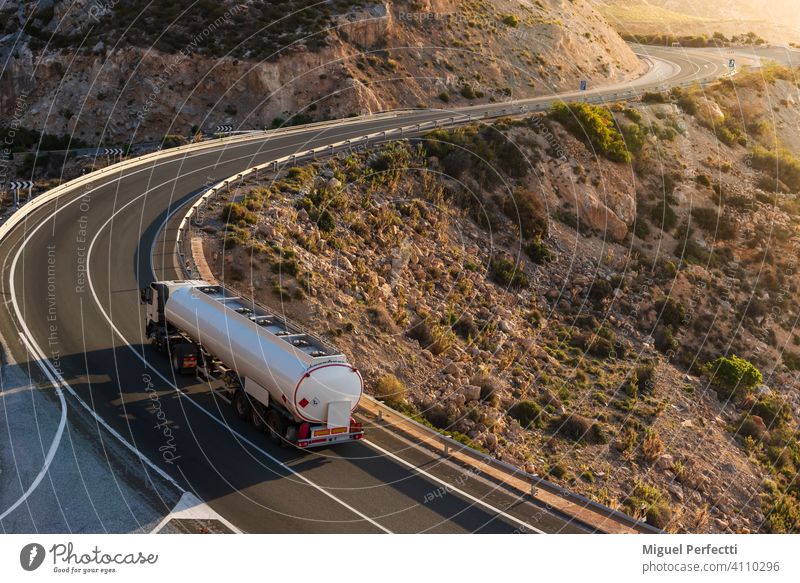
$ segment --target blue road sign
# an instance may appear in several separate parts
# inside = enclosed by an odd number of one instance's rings
[[[582,91],[586,91],[588,85],[587,80],[581,80],[580,85],[580,90]]]

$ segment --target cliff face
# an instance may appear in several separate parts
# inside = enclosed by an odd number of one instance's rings
[[[641,62],[584,0],[461,2],[450,0],[333,3],[326,14],[301,10],[294,15],[268,13],[284,4],[296,7],[303,2],[247,3],[218,2],[206,8],[196,6],[182,15],[182,1],[136,13],[138,1],[99,4],[90,0],[74,2],[7,2],[0,11],[5,22],[0,39],[0,55],[5,65],[0,81],[0,127],[13,123],[54,134],[72,133],[88,142],[118,142],[154,140],[168,133],[186,134],[194,124],[207,129],[221,123],[247,128],[260,127],[298,113],[318,119],[393,108],[461,104],[536,95],[576,87],[582,78],[601,83],[638,75]]]

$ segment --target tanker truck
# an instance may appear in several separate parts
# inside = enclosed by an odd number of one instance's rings
[[[211,385],[213,390],[223,392],[240,418],[250,421],[276,444],[306,448],[322,446],[361,439],[364,434],[362,427],[352,416],[363,392],[363,380],[359,371],[335,348],[298,325],[224,286],[196,280],[156,281],[140,291],[141,302],[145,307],[146,335],[156,349],[167,354],[175,374],[192,374]]]

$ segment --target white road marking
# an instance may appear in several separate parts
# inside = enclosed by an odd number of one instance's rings
[[[168,522],[174,519],[215,520],[219,521],[234,532],[239,534],[243,533],[238,528],[215,512],[204,502],[190,492],[185,492],[172,510],[151,532],[152,535],[159,532],[166,526]]]
[[[526,529],[544,535],[544,531],[536,528],[526,522],[511,515],[474,496],[431,474],[387,450],[368,440],[360,440],[370,447],[395,460],[405,466],[433,481],[484,507],[500,516],[521,526]]]

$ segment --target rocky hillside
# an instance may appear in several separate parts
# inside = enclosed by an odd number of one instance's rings
[[[70,134],[89,143],[157,140],[167,133],[189,135],[193,125],[208,130],[221,123],[249,128],[395,108],[462,104],[549,93],[558,89],[575,88],[582,77],[602,83],[637,75],[643,67],[620,38],[584,0],[493,1],[419,0],[376,2],[338,0],[322,5],[312,0],[151,2],[143,0],[100,2],[92,0],[24,2],[12,0],[0,4],[0,127],[16,124],[53,135]]]
[[[557,107],[549,115],[430,134],[426,139],[280,171],[276,176],[245,185],[212,208],[202,230],[207,258],[218,278],[245,290],[331,339],[364,371],[369,391],[416,418],[473,445],[671,531],[706,532],[800,531],[798,419],[800,415],[800,352],[797,250],[800,245],[800,161],[785,149],[796,147],[792,130],[800,118],[791,72],[770,69],[700,91],[647,94],[642,103],[603,108],[581,105]],[[775,123],[763,123],[775,109]]]

